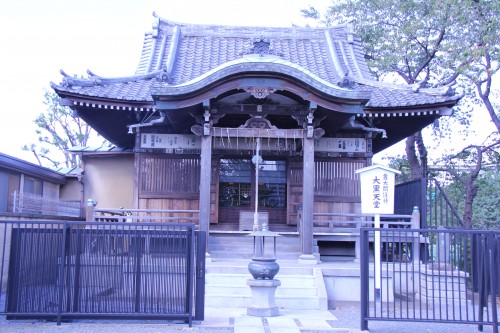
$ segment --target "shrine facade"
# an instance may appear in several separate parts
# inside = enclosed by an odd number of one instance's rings
[[[460,96],[450,88],[431,89],[418,84],[412,86],[380,83],[373,78],[366,63],[361,43],[354,36],[350,26],[315,28],[288,27],[282,28],[197,25],[173,22],[154,15],[153,30],[145,34],[139,63],[133,75],[116,78],[103,77],[88,71],[88,79],[77,79],[63,72],[62,82],[52,85],[62,104],[71,108],[115,147],[107,152],[101,150],[99,154],[115,160],[129,156],[128,162],[113,164],[110,174],[122,167],[131,170],[127,179],[133,186],[122,189],[121,194],[130,197],[130,209],[199,210],[199,230],[220,230],[247,231],[253,228],[252,216],[257,210],[261,221],[267,221],[271,231],[298,231],[303,241],[303,254],[312,255],[313,214],[327,212],[360,213],[360,185],[356,170],[371,165],[373,155],[427,126],[440,117],[449,115]],[[81,155],[95,156],[96,152],[83,148],[73,148]],[[106,189],[101,189],[99,196],[91,199],[105,201]],[[119,184],[103,186],[110,190],[119,188]]]

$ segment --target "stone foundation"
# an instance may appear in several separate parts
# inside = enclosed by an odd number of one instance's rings
[[[466,298],[468,273],[461,271],[452,269],[452,267],[439,267],[427,266],[422,269],[420,276],[420,293],[416,295],[425,302],[440,302],[451,301],[460,299],[465,300]]]

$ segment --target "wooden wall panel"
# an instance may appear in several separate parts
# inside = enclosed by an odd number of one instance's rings
[[[198,156],[191,156],[183,155],[183,156],[159,154],[141,154],[139,185],[139,198],[154,197],[164,197],[168,196],[181,197],[193,197],[199,195],[200,177],[200,161]]]
[[[358,160],[348,159],[322,159],[315,161],[315,195],[335,197],[355,198],[360,196],[360,186],[359,175],[354,172],[366,166],[366,160],[362,159]]]
[[[299,218],[298,214],[299,208],[302,204],[302,200],[303,188],[302,183],[303,175],[302,164],[302,160],[290,160],[288,164],[287,181],[287,192],[288,196],[287,201],[287,224],[292,225],[298,225]]]
[[[210,188],[210,224],[214,224],[218,223],[219,219],[219,179],[220,157],[215,155],[212,159],[211,185]]]

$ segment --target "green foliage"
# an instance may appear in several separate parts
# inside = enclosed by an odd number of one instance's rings
[[[38,142],[22,146],[23,150],[32,152],[37,159],[39,164],[57,168],[62,166],[69,167],[79,167],[81,162],[77,156],[67,152],[68,148],[87,146],[90,140],[98,141],[100,146],[104,145],[106,141],[98,136],[96,132],[73,112],[69,107],[64,107],[60,105],[60,99],[55,92],[45,91],[44,96],[44,104],[46,107],[46,111],[41,113],[35,118],[34,122],[37,126],[36,133],[38,137]]]
[[[485,108],[496,128],[500,132],[500,113],[497,105],[491,98],[494,94],[494,76],[500,68],[500,1],[494,0],[335,0],[323,17],[313,7],[302,11],[304,15],[323,24],[351,24],[357,37],[361,40],[369,67],[377,79],[387,80],[394,75],[408,84],[423,82],[428,86],[450,86],[457,82],[463,89],[466,97],[455,108],[453,122],[439,120],[446,125],[439,134],[457,132],[457,125],[468,127],[474,109]],[[465,195],[463,206],[464,223],[471,220],[471,207],[480,187],[484,185],[480,177],[484,156],[498,165],[498,150],[483,150],[477,145],[462,149],[462,153],[448,160],[446,170],[456,183],[464,184],[463,194]],[[392,162],[397,170],[401,158],[396,156]],[[490,225],[488,218],[481,219],[483,225]],[[412,162],[410,166],[414,169],[416,164]]]
[[[423,81],[429,86],[439,86],[457,83],[467,96],[467,101],[455,107],[454,123],[468,125],[473,109],[479,107],[485,108],[496,127],[500,132],[500,111],[491,100],[494,82],[493,76],[500,68],[500,1],[484,0],[338,0],[333,2],[323,17],[314,7],[302,10],[304,16],[325,25],[338,24],[351,24],[357,37],[362,41],[368,65],[377,79],[396,80],[392,74],[396,73],[398,78],[409,84]],[[444,133],[451,129],[445,126]],[[446,125],[447,119],[440,122]]]
[[[408,160],[406,156],[400,155],[395,156],[387,156],[382,159],[387,161],[388,167],[397,170],[401,172],[401,174],[396,174],[396,179],[395,177],[396,184],[404,183],[412,180],[410,167]]]
[[[481,173],[476,182],[479,186],[478,192],[475,198],[473,206],[473,228],[477,229],[500,230],[500,174],[499,170],[489,170]],[[462,215],[465,199],[465,188],[462,182],[456,181],[445,187],[446,194],[450,200]]]
[[[335,0],[322,18],[316,9],[311,7],[302,11],[303,16],[318,20],[324,24],[352,24],[356,34],[361,40],[370,66],[377,77],[396,71],[408,84],[421,80],[427,80],[430,84],[439,85],[454,77],[456,73],[467,73],[478,78],[485,74],[484,61],[487,53],[493,61],[498,61],[500,40],[498,33],[500,5],[498,1],[440,0]],[[492,72],[498,70],[497,66],[491,68]]]

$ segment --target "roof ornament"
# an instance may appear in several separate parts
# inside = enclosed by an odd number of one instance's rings
[[[153,11],[153,16],[155,16],[153,20],[152,27],[152,37],[154,38],[158,37],[159,32],[160,20],[160,19],[157,15],[156,17],[154,12]]]
[[[257,54],[261,56],[261,57],[265,55],[271,55],[282,56],[282,54],[277,52],[272,48],[270,39],[265,38],[262,36],[258,38],[254,38],[252,42],[253,43],[253,47],[251,47],[249,51],[245,53],[245,52],[242,54]]]
[[[411,85],[410,84],[411,90],[415,93],[417,93],[422,89],[427,87],[427,79],[424,79],[424,80],[417,82]]]
[[[65,73],[61,68],[60,72],[63,77],[61,84],[62,86],[67,87],[76,87],[74,86],[83,87],[87,87],[99,85],[102,83],[100,78],[98,77],[91,77],[88,79],[73,77]]]
[[[163,67],[163,68],[158,74],[156,78],[156,80],[157,82],[170,83],[172,82],[172,78],[166,67]]]
[[[353,78],[350,74],[350,73],[349,69],[347,69],[343,78],[339,81],[338,81],[337,85],[340,87],[349,89],[353,89],[355,85],[355,82]]]

